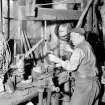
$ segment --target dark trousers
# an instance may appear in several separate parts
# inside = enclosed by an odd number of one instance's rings
[[[78,79],[75,84],[73,95],[72,94],[70,105],[98,105],[98,100],[99,100],[98,96],[99,96],[100,85],[99,81],[95,78],[91,78],[93,79]]]

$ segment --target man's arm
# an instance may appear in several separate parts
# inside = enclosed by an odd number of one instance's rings
[[[73,71],[76,70],[84,57],[84,54],[82,50],[78,48],[74,50],[71,56],[70,60],[68,60],[64,61],[54,55],[50,54],[49,57],[49,58],[51,61],[61,65],[63,68],[69,71]]]

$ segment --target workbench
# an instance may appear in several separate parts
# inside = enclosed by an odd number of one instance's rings
[[[11,94],[6,92],[2,95],[0,95],[0,105],[17,105],[24,102],[28,101],[37,96],[38,96],[38,94],[37,87],[30,87],[32,88],[20,89],[15,90],[15,92]]]

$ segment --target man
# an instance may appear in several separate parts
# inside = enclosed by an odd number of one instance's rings
[[[68,49],[65,49],[65,46],[69,46],[70,47],[70,45],[68,44],[69,36],[68,36],[68,33],[70,33],[70,30],[72,29],[72,27],[70,23],[64,23],[65,24],[57,25],[57,27],[56,27],[56,31],[58,31],[58,32],[55,32],[58,38],[58,45],[59,45],[59,48],[58,49],[59,49],[59,57],[61,57],[62,59],[68,59],[70,57],[69,55],[70,55],[70,50],[69,53],[67,55]],[[65,58],[65,57],[67,57]],[[68,55],[69,54],[69,55]]]
[[[56,25],[54,32],[56,33],[54,33],[56,36],[56,38],[54,38],[54,35],[50,35],[53,36],[50,38],[54,40],[50,40],[53,42],[51,44],[50,42],[50,47],[49,47],[51,51],[52,49],[53,54],[59,57],[64,60],[67,60],[68,58],[68,61],[71,55],[70,50],[68,53],[68,49],[65,49],[65,46],[69,45],[67,41],[68,41],[68,37],[66,37],[69,32],[70,32],[71,28],[72,28],[70,23],[64,23]],[[68,95],[70,92],[70,87],[69,89],[70,85],[69,87],[69,81],[63,84],[59,85],[60,89],[63,91],[64,95],[64,101],[69,99],[69,95]],[[59,103],[58,99],[60,96],[60,94],[58,93],[54,93],[51,98],[51,104],[53,105],[57,104],[58,105],[58,101]],[[60,69],[61,71],[61,68],[57,68]],[[66,105],[67,105],[67,104],[65,101]],[[56,39],[57,37],[57,41]]]
[[[75,29],[71,31],[70,38],[74,46],[74,49],[71,56],[70,60],[68,60],[64,61],[60,59],[54,55],[53,54],[49,54],[49,57],[50,61],[55,62],[58,66],[58,64],[68,71],[73,73],[75,80],[75,85],[73,94],[71,98],[70,105],[98,105],[99,86],[99,83],[96,77],[96,76],[98,72],[96,65],[96,59],[94,54],[90,45],[85,39],[85,30],[82,28],[75,28]]]
[[[47,48],[49,52],[49,50],[52,51],[55,55],[60,56],[64,55],[63,54],[63,51],[60,50],[65,50],[64,49],[63,45],[64,46],[67,44],[66,39],[67,41],[67,37],[66,37],[68,33],[69,33],[72,28],[72,27],[71,23],[61,23],[63,24],[59,24],[48,27],[47,32],[48,30],[47,34],[46,39],[47,37],[46,41],[47,39]],[[63,46],[63,49],[62,48]]]
[[[68,41],[69,39],[68,33],[70,33],[71,28],[72,28],[70,23],[63,23],[65,24],[58,25],[57,29],[58,27],[58,33],[56,33],[57,36],[59,40],[58,45],[59,43],[59,49],[58,47],[59,51],[59,57],[63,60],[69,60],[71,56],[73,50],[72,47]],[[66,93],[64,97],[64,101],[65,99],[66,101],[65,96],[67,97],[67,94],[70,93],[70,84],[68,79],[68,82],[67,82],[63,84],[64,86],[63,87],[64,93]]]

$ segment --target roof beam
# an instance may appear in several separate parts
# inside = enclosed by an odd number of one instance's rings
[[[37,15],[35,16],[27,16],[27,18],[25,19],[32,20],[78,20],[82,13],[80,10],[61,10],[46,8],[38,8],[36,12],[37,12]]]

